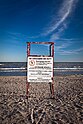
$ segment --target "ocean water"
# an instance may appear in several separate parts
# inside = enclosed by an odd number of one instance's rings
[[[54,75],[61,75],[59,76],[64,75],[73,75],[71,74],[76,75],[81,75],[79,74],[83,75],[83,62],[54,62]],[[27,68],[27,63],[25,62],[0,62],[0,76],[26,76],[27,74],[27,70],[26,72]]]

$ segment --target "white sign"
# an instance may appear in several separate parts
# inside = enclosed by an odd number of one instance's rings
[[[52,82],[53,74],[53,57],[34,57],[30,56],[32,57],[28,57],[28,64],[27,68],[28,66],[27,71],[28,71],[27,76],[28,82]]]

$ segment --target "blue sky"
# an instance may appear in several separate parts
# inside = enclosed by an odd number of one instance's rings
[[[55,61],[58,62],[64,62],[68,61],[70,62],[74,61],[76,62],[80,61],[83,62],[83,1],[81,0],[0,0],[0,61],[2,62],[6,61],[4,62],[18,61],[16,62],[26,61],[26,47],[27,49],[26,43],[27,41],[34,42],[32,41],[40,42],[44,41],[45,42],[50,41],[55,42]],[[36,45],[32,45],[31,48],[31,53],[34,54],[48,54],[47,49],[48,51],[48,46],[44,45],[42,46]]]

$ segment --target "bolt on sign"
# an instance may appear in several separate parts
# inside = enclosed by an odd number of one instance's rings
[[[54,53],[54,43],[52,42],[27,42],[27,84],[26,82],[27,86],[27,94],[28,96],[29,87],[29,83],[31,82],[35,82],[33,83],[38,82],[46,82],[50,83],[50,87],[52,96],[54,95],[54,79],[53,81],[54,74],[53,69]],[[49,46],[49,54],[48,56],[40,55],[31,55],[30,52],[30,45],[33,44],[45,44],[43,45],[48,44]]]

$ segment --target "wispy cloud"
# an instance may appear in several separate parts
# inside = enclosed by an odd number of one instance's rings
[[[62,32],[67,26],[66,27],[66,22],[65,22],[70,15],[74,10],[75,7],[78,0],[64,0],[64,1],[61,6],[61,7],[58,12],[57,15],[56,17],[56,15],[54,16],[50,26],[49,26],[43,34],[44,35],[46,36],[50,34],[58,29],[61,30],[57,33],[60,34],[60,32]],[[53,37],[56,38],[56,34],[55,37],[54,36],[54,34],[53,34],[51,38],[54,39],[52,37]],[[60,29],[61,24],[62,26]],[[57,17],[57,21],[56,19]]]
[[[66,52],[66,49],[69,49],[73,43],[71,41],[67,42],[65,41],[63,42],[62,42],[55,44],[55,51],[59,53],[63,53],[64,49]]]
[[[56,52],[59,53],[60,55],[77,55],[78,54],[79,55],[80,53],[83,53],[83,47],[80,46],[79,45],[77,45],[77,47],[74,47],[75,46],[75,41],[76,41],[76,44],[79,44],[80,41],[82,43],[83,39],[81,39],[79,40],[79,39],[75,39],[73,38],[73,39],[63,39],[63,38],[61,39],[62,40],[62,42],[61,41],[60,42],[57,42],[56,47],[55,47],[55,54]],[[79,47],[78,47],[79,46]]]
[[[56,38],[56,40],[60,39],[59,35],[60,35],[62,31],[63,33],[64,28],[63,27],[57,30],[59,31],[57,33],[53,33],[50,38],[50,41],[54,41]]]
[[[75,49],[71,50],[67,50],[59,49],[58,52],[60,55],[71,55],[74,54],[72,55],[79,54],[80,52],[83,53],[83,47],[82,47]]]
[[[40,34],[36,36],[31,36],[30,38],[30,36],[17,33],[16,34],[12,33],[14,34],[11,34],[11,38],[12,37],[15,39],[19,39],[17,38],[21,39],[22,38],[26,40],[27,39],[35,39],[39,38],[43,36],[49,36],[47,35],[51,34],[49,39],[51,39],[48,41],[54,41],[56,38],[56,40],[60,39],[60,34],[62,34],[62,33],[67,27],[67,22],[66,24],[67,19],[71,14],[74,10],[75,7],[78,0],[64,0],[62,4],[61,3],[61,8],[60,6],[58,13],[57,11],[57,15],[53,15],[52,22],[51,20],[50,26],[46,27],[46,28],[43,33]]]
[[[23,40],[27,41],[27,39],[35,39],[40,37],[38,35],[34,36],[29,36],[26,34],[25,34],[18,32],[10,32],[8,31],[6,32],[10,38],[18,40]]]

